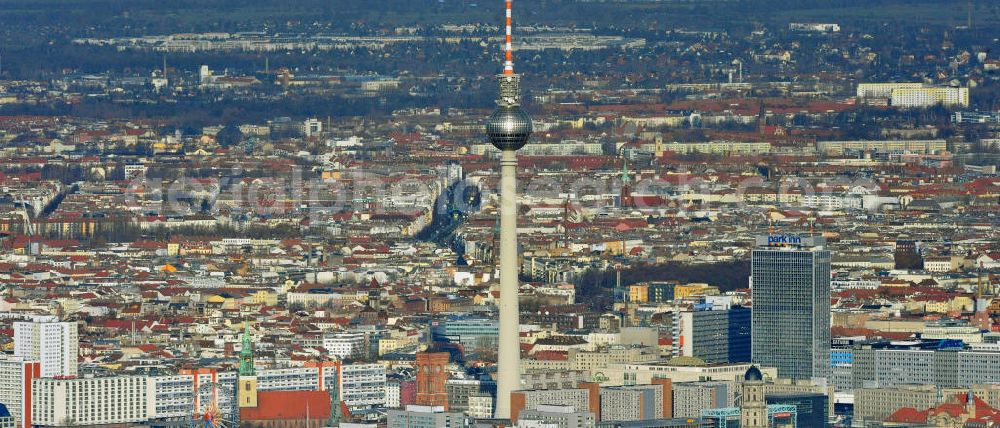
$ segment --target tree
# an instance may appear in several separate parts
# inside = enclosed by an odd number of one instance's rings
[[[240,144],[243,138],[243,134],[235,124],[231,123],[225,126],[217,133],[216,138],[217,143],[221,146],[228,149],[230,147]]]
[[[113,181],[118,181],[125,180],[126,176],[124,168],[124,164],[117,163],[108,176],[108,180]]]

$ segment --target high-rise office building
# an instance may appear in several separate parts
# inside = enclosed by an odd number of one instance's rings
[[[699,358],[708,363],[719,364],[742,362],[749,362],[751,355],[751,310],[740,306],[732,306],[727,302],[717,305],[705,302],[675,313],[677,319],[674,329],[677,335],[674,339],[674,344],[678,350],[678,356],[691,356]]]
[[[38,361],[41,365],[40,377],[73,376],[78,375],[78,365],[79,343],[77,326],[76,322],[58,322],[55,317],[38,317],[31,321],[14,322],[14,334],[15,342],[14,355],[26,361]]]
[[[757,247],[752,254],[751,282],[752,294],[752,359],[754,363],[777,368],[779,377],[797,379],[827,378],[831,368],[830,345],[830,270],[831,254],[825,247],[824,237],[785,235],[770,235],[757,237]]]

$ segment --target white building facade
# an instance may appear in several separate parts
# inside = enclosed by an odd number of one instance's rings
[[[27,361],[37,361],[41,363],[41,377],[74,376],[78,375],[78,365],[79,343],[77,326],[76,322],[57,322],[54,317],[40,317],[32,321],[24,321],[14,322],[14,338],[15,344],[14,355]]]
[[[34,425],[55,426],[92,425],[139,423],[148,420],[155,410],[153,382],[146,376],[115,376],[111,377],[73,378],[43,378],[34,380],[34,389],[32,415]]]
[[[22,428],[28,428],[32,427],[31,414],[32,382],[33,378],[38,376],[40,371],[40,363],[27,361],[17,357],[8,357],[0,356],[0,403],[4,404],[13,418],[17,427]]]

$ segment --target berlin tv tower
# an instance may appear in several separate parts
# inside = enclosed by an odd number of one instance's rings
[[[489,117],[486,123],[486,133],[491,143],[502,152],[500,191],[500,252],[499,274],[500,288],[499,311],[498,369],[495,418],[507,419],[511,418],[510,393],[520,389],[520,361],[517,250],[517,198],[516,175],[517,160],[516,151],[526,144],[532,131],[532,122],[527,113],[520,107],[519,84],[520,76],[514,73],[512,39],[512,0],[505,0],[506,9],[505,58],[503,73],[498,75],[499,89],[498,107]]]

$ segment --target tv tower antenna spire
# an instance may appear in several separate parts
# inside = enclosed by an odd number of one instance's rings
[[[513,65],[512,27],[512,0],[505,0],[505,12],[506,16],[505,21],[505,58],[503,74],[508,75],[514,74]]]

